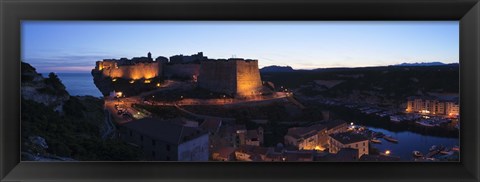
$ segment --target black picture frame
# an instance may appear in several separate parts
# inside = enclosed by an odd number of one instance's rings
[[[36,1],[26,0],[1,0],[0,4],[1,28],[0,37],[1,43],[0,56],[0,91],[0,180],[5,181],[116,181],[124,180],[139,181],[153,180],[204,181],[244,181],[248,180],[265,181],[424,181],[479,181],[479,138],[480,52],[480,4],[478,0],[320,0],[180,0],[137,1],[129,0],[110,1],[106,0],[40,0]],[[461,163],[377,163],[373,162],[343,163],[318,162],[310,163],[223,163],[211,162],[205,163],[159,162],[20,162],[20,40],[20,25],[22,20],[243,20],[460,20],[460,110],[462,118],[461,134]]]

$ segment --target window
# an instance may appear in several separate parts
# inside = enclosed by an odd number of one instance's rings
[[[367,145],[366,144],[366,142],[363,142],[363,146]]]

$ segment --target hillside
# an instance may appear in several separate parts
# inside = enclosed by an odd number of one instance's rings
[[[273,65],[271,66],[267,66],[260,69],[260,72],[268,73],[269,72],[292,72],[295,70],[292,67],[288,66],[279,66]]]
[[[65,87],[54,73],[50,73],[48,78],[44,78],[30,65],[22,62],[22,72],[21,125],[22,133],[21,137],[22,143],[22,160],[27,161],[54,161],[77,160],[136,160],[141,159],[139,150],[119,140],[113,139],[101,139],[101,131],[104,124],[104,119],[103,100],[89,96],[70,96],[65,89]]]
[[[417,95],[422,95],[428,92],[451,93],[459,93],[459,68],[458,64],[440,66],[382,67],[352,68],[338,68],[315,70],[305,70],[286,73],[262,73],[262,80],[272,82],[278,87],[282,86],[286,88],[294,89],[303,94],[309,96],[316,96],[318,95],[332,98],[347,98],[356,95],[363,94],[395,101],[404,101],[408,96]],[[337,84],[332,84],[331,89],[318,84],[318,83],[331,82]]]

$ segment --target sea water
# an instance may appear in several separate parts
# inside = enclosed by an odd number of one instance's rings
[[[89,73],[56,73],[63,84],[65,85],[66,89],[70,95],[75,96],[83,96],[87,95],[97,97],[102,97],[101,93],[95,85],[93,81],[93,76]],[[48,77],[48,73],[42,73],[43,77]]]

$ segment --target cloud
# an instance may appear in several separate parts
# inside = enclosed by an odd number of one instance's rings
[[[95,62],[109,57],[101,55],[60,55],[53,57],[40,57],[24,58],[23,61],[28,63],[35,67],[39,72],[60,72],[64,71],[69,72],[82,72],[89,71],[95,67]]]

